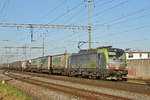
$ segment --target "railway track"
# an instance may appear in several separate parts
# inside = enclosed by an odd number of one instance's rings
[[[24,77],[20,75],[16,75],[11,73],[3,73],[7,76],[17,80],[31,84],[36,85],[40,87],[41,87],[55,91],[62,92],[60,93],[68,94],[73,97],[84,100],[101,100],[103,98],[104,100],[104,98],[112,100],[133,100],[131,99],[130,99],[123,97],[116,96],[102,93],[97,92],[84,89],[77,88],[68,86],[61,85],[48,82],[35,79],[32,79],[28,77]]]
[[[141,94],[145,94],[150,95],[150,86],[146,84],[131,83],[129,82],[120,82],[114,81],[116,82],[109,81],[95,80],[91,80],[80,78],[64,77],[51,75],[47,75],[35,73],[25,72],[17,72],[17,73],[29,75],[37,77],[43,77],[41,78],[51,79],[63,81],[68,82],[81,84],[86,85],[92,86],[103,87],[116,90],[121,90],[129,92],[137,93]]]

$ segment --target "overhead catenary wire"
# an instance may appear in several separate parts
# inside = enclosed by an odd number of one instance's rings
[[[112,19],[111,21],[106,21],[108,22],[102,23],[103,24],[108,24],[121,20],[131,16],[135,16],[135,15],[145,11],[150,10],[150,6],[149,6],[145,8],[143,8],[141,9],[130,13],[123,16],[121,16],[117,18]],[[102,24],[95,24],[98,25],[96,26],[100,25]],[[98,22],[99,22],[99,21],[98,20]]]
[[[49,24],[54,22],[60,18],[64,16],[70,12],[74,10],[78,7],[84,3],[80,3],[80,4],[73,7],[66,12],[57,17],[52,21],[47,24]]]
[[[129,40],[122,41],[118,42],[117,41],[114,43],[121,43],[134,42],[139,42],[149,40],[147,38],[143,38],[141,39]]]
[[[101,11],[91,16],[94,16],[92,17],[92,21],[97,22],[97,21],[98,20],[94,21],[96,17],[102,15],[102,13],[106,13],[108,11],[118,7],[122,5],[127,3],[128,1],[129,3],[129,0],[125,0],[125,1],[120,2],[115,5],[112,6]],[[111,3],[116,0],[109,0],[111,1],[107,1],[101,4],[101,6],[103,6],[107,4]],[[98,26],[103,26],[105,24],[102,24]],[[80,20],[84,20],[81,18],[80,18]],[[87,17],[88,19],[88,16]],[[82,21],[82,22],[83,22],[84,21]]]
[[[150,13],[147,14],[146,14],[136,17],[134,17],[126,19],[119,21],[118,19],[118,22],[112,23],[106,23],[103,25],[109,27],[113,26],[113,27],[117,25],[121,25],[127,23],[128,23],[128,20],[132,20],[129,22],[137,20],[138,20],[145,17],[150,16]],[[101,24],[97,24],[99,25],[94,25],[94,30],[98,30],[96,29],[100,28]]]
[[[80,7],[83,3],[80,3],[80,4],[70,9],[66,12],[61,15],[63,17],[64,16],[75,9],[76,8]],[[58,18],[57,16],[56,19]],[[54,21],[55,21],[55,20],[54,19]]]
[[[49,24],[54,22],[66,15],[77,8],[81,5],[83,4],[83,2],[79,4],[78,4],[67,11],[62,14],[58,16],[53,20],[48,23]]]
[[[63,6],[64,1],[60,2],[60,4],[49,10],[47,14],[46,14],[41,17],[40,16],[40,21],[45,19],[50,13],[54,12],[54,11],[62,6]],[[34,33],[41,30],[41,28],[39,28],[39,29],[34,32]],[[39,21],[39,20],[38,19],[38,21]]]
[[[121,17],[113,19],[113,20],[103,23],[104,24],[111,26],[117,25],[121,25],[128,22],[128,20],[134,21],[138,19],[143,18],[150,15],[150,13],[144,14],[140,16],[132,17],[130,16],[134,16],[143,12],[148,11],[150,10],[150,9],[149,5],[148,7],[143,8],[139,10],[133,12]],[[124,33],[128,33],[129,31],[129,33],[133,31],[138,31],[136,30],[144,29],[149,27],[149,24],[148,26],[146,25],[147,26],[142,26],[127,30],[114,33],[111,34],[102,35],[101,37],[105,37],[104,36],[106,37],[106,35],[108,36],[109,35],[109,37],[115,36],[116,35],[120,35],[120,33],[123,34]],[[99,25],[98,24],[96,25],[95,26],[95,27]],[[132,18],[127,18],[130,17]],[[97,38],[99,38],[98,36]],[[125,20],[122,20],[123,19]]]
[[[74,38],[74,35],[76,35],[81,32],[80,31],[76,32],[73,31],[73,33],[67,35],[67,36],[64,36],[57,39],[57,40],[61,40],[61,45],[62,45],[62,43],[65,43],[65,41],[69,41],[70,42],[69,40],[72,40]],[[56,45],[55,44],[48,44],[51,45],[51,48],[52,46],[57,46],[60,45],[60,44]],[[51,41],[53,41],[52,39]],[[68,39],[70,39],[68,40]],[[67,37],[67,38],[66,37]],[[54,39],[55,39],[55,38]]]
[[[84,3],[80,3],[80,4],[73,7],[66,12],[60,15],[50,22],[48,24],[52,23],[56,21],[60,18],[64,16],[74,10],[78,7]],[[59,8],[57,5],[55,8]],[[53,11],[55,10],[54,8]],[[64,3],[64,2],[63,1],[63,3]],[[61,3],[60,2],[60,4],[61,4]],[[40,29],[39,28],[39,30],[40,30]]]
[[[122,24],[123,22],[123,24],[128,22],[128,20],[129,20],[133,21],[137,20],[141,18],[143,18],[147,16],[150,16],[150,13],[146,14],[144,14],[144,15],[132,18],[123,20],[124,21],[120,21],[115,23],[110,24],[109,26],[119,25],[121,23]],[[135,20],[133,20],[133,19],[134,19]]]
[[[59,7],[64,6],[64,4],[65,0],[60,0],[62,1],[58,3],[58,5],[51,9],[44,15],[41,17],[40,16],[40,20],[43,20],[44,19],[49,15],[56,11],[56,9],[61,8]],[[39,21],[39,20],[38,19],[38,21]]]
[[[62,43],[69,43],[76,37],[73,37],[79,33],[82,34],[80,32],[76,32],[72,31],[74,32],[66,36],[62,37],[56,40],[61,40],[61,43],[57,45],[56,44],[54,48],[57,48],[60,44],[62,47]],[[54,45],[53,43],[51,46]],[[69,38],[64,38],[67,37]],[[49,43],[49,45],[50,45],[50,44]],[[68,44],[68,46],[69,46],[69,45]],[[53,48],[53,50],[54,50],[54,49]]]
[[[102,0],[99,0],[98,4],[97,2],[96,5],[97,6],[102,7],[113,2],[114,1],[116,0],[111,0],[103,2],[99,2]],[[83,17],[85,14],[83,12],[82,14],[80,10],[79,14],[77,14],[77,16],[81,15],[79,16],[84,15],[81,17],[78,17],[81,19],[77,19],[79,23],[82,19],[82,23],[83,22],[83,18],[85,19],[88,19],[88,16],[86,16],[86,18]],[[91,15],[94,17],[96,15]],[[87,14],[87,9],[86,12]],[[84,20],[84,22],[85,21],[87,20]],[[101,1],[105,1],[103,0]],[[76,22],[75,20],[74,22]],[[100,4],[99,5],[99,3],[100,3]],[[96,11],[96,10],[95,9],[95,11]],[[73,22],[72,21],[72,23],[73,23]]]
[[[75,21],[79,23],[82,22],[78,20],[81,20],[76,18],[76,19],[74,18],[78,16],[79,18],[79,13],[85,16],[86,13],[82,10],[81,12],[81,9],[75,9],[80,11],[77,11],[77,14],[78,12],[77,16],[73,17],[70,16],[69,18],[67,15],[67,14],[59,18],[62,18],[67,16],[66,21],[68,17],[68,19],[69,20],[65,22],[69,23],[70,19],[73,19],[71,20],[73,25],[73,21],[74,23]],[[76,39],[76,33],[74,36],[74,33],[70,33],[72,34],[66,35],[65,39],[62,39],[65,37],[63,37],[60,39],[56,37],[54,40],[53,42],[52,40],[53,43],[58,40],[58,39],[64,41],[62,42],[66,41],[64,42],[66,43],[67,39],[68,41],[72,39]],[[130,20],[128,19],[122,21],[121,20],[117,20],[111,23],[108,23],[108,25],[122,25],[124,21],[125,23],[126,20]],[[108,2],[108,0],[95,0],[97,1],[97,3],[101,4],[105,2]],[[100,9],[95,9],[95,11],[94,10],[93,14],[98,13],[96,11],[100,11]],[[73,10],[72,12],[68,13],[74,15],[73,11],[74,11],[76,10]],[[118,1],[114,2],[113,4],[121,2],[122,1],[116,2]],[[141,16],[137,17],[137,19],[140,18],[142,18],[142,16],[140,17]],[[84,33],[82,36],[82,34],[78,37],[83,37]],[[59,45],[65,45],[67,44],[64,44],[63,43],[61,44]],[[105,11],[107,14],[109,10],[106,10],[108,11]],[[136,18],[133,20],[132,21],[136,20]],[[61,20],[62,23],[64,20]],[[150,15],[148,14],[144,16]],[[51,42],[48,43],[53,44]],[[80,7],[82,6],[80,5],[79,5]],[[117,36],[119,34],[118,32]],[[123,17],[125,16],[120,16]],[[125,19],[124,17],[123,19]],[[130,19],[132,19],[131,17]],[[100,18],[99,20],[101,20]],[[56,22],[55,20],[54,22]],[[135,25],[137,25],[136,23]],[[127,31],[126,33],[128,33]],[[109,0],[110,1],[112,0]],[[104,2],[101,2],[102,1]],[[93,20],[94,22],[94,19]],[[121,30],[120,31],[121,33]]]
[[[61,44],[64,43],[66,41],[70,42],[70,40],[72,40],[74,38],[74,35],[76,35],[81,32],[74,32],[72,34],[69,34],[69,35],[59,38],[57,40],[61,40]],[[54,44],[52,44],[52,45],[50,44],[51,46],[53,45],[54,46]],[[59,43],[58,45],[55,45],[56,46],[60,45]],[[67,39],[65,37],[68,37]],[[61,45],[61,46],[63,46]]]
[[[10,0],[5,0],[4,3],[0,3],[2,7],[0,7],[0,11],[1,15],[0,13],[0,19],[4,19],[6,17],[8,8],[9,6]]]
[[[150,24],[146,25],[144,25],[133,28],[126,30],[118,32],[117,32],[106,34],[102,36],[101,37],[106,36],[110,35],[109,36],[110,38],[112,34],[113,36],[117,35],[122,35],[124,33],[135,31],[146,28],[149,28],[150,26]],[[99,37],[94,38],[96,39],[99,38]],[[120,34],[120,33],[121,33],[122,34]]]
[[[112,10],[112,9],[120,6],[128,2],[128,0],[126,0],[121,2],[120,2],[117,4],[111,7],[105,9],[95,14],[93,18],[94,18],[102,14],[103,13],[109,11],[107,10]]]
[[[71,18],[70,16],[69,19],[66,20],[64,24],[65,24],[69,23],[72,19],[74,19],[80,15],[83,14],[82,10],[83,12],[83,7],[81,12],[81,9],[75,9],[78,11],[75,13],[71,14]],[[79,6],[82,7],[83,3],[82,5]],[[76,19],[75,21],[77,21]],[[73,22],[72,24],[74,24]],[[79,7],[78,6],[78,8],[79,8]],[[69,25],[70,25],[71,24],[69,24]]]

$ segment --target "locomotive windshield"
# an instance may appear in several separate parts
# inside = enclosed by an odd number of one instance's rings
[[[125,59],[125,55],[123,50],[119,49],[114,49],[116,50],[112,50],[108,52],[109,57],[112,58]]]

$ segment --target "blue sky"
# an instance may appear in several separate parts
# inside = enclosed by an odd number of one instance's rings
[[[92,3],[92,27],[93,25],[92,34],[92,41],[97,43],[92,43],[93,48],[100,46],[107,45],[112,45],[119,48],[129,48],[143,50],[150,50],[150,18],[149,20],[150,14],[150,0],[95,0]],[[0,23],[6,23],[29,24],[41,24],[62,25],[88,25],[88,3],[83,0],[0,0]],[[46,33],[45,48],[46,55],[64,53],[66,49],[70,53],[78,51],[77,45],[79,41],[88,41],[88,31],[83,30],[61,29],[34,29],[34,39],[38,41],[42,41],[42,33],[44,32]],[[30,29],[22,28],[0,28],[0,45],[3,46],[40,46],[43,44],[40,42],[31,42],[30,37]],[[32,50],[26,49],[28,50],[18,49],[20,50],[12,49],[0,49],[0,52],[4,53],[8,53],[12,54],[17,51],[21,56],[11,59],[17,59],[21,58],[23,59],[41,56],[43,50]],[[81,48],[88,48],[88,44],[84,44]],[[26,51],[26,57],[22,54]],[[3,41],[1,40],[9,40],[9,42]]]

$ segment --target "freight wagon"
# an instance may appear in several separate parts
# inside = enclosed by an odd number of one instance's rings
[[[9,69],[9,64],[5,63],[1,64],[0,65],[0,69]]]
[[[22,61],[17,61],[13,62],[8,65],[10,70],[16,70],[21,71],[22,69]]]
[[[69,58],[70,54],[65,54],[67,53],[63,54],[52,56],[52,62],[51,60],[52,66],[52,73],[55,74],[67,75],[68,59],[68,56]]]
[[[66,70],[67,68],[68,58],[70,54],[64,53],[66,54],[62,54],[50,56],[41,57],[33,59],[31,59],[28,63],[28,69],[27,67],[26,71],[37,72],[49,73],[58,74],[65,75],[67,74]]]
[[[28,71],[37,72],[45,72],[45,70],[47,70],[49,66],[48,65],[48,58],[50,57],[46,56],[45,57],[41,57],[33,59],[31,59],[28,63]]]
[[[38,72],[39,70],[39,58],[35,58],[30,60],[29,61],[27,65],[28,67],[26,69],[27,71],[34,72]]]

